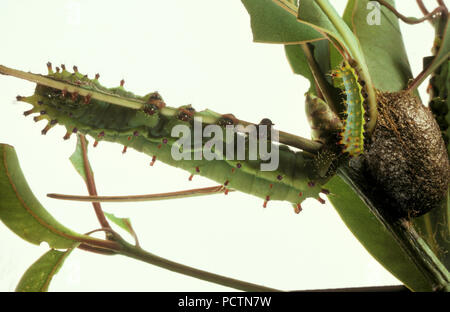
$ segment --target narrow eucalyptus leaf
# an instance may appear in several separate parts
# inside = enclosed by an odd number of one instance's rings
[[[81,236],[62,225],[52,217],[49,213],[39,202],[34,195],[29,187],[21,170],[17,156],[13,147],[5,144],[0,144],[0,218],[4,224],[8,227],[15,233],[28,242],[38,245],[42,242],[47,242],[51,248],[69,248],[74,245],[74,240]]]
[[[78,244],[75,244],[73,248],[70,248],[65,251],[61,251],[52,249],[47,252],[29,267],[20,280],[16,288],[16,292],[44,292],[48,291],[49,285],[53,278],[58,272],[64,263],[67,257]]]

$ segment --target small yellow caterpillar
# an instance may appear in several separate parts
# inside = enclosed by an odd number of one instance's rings
[[[356,71],[348,62],[344,61],[343,65],[337,70],[333,72],[332,76],[342,80],[341,86],[343,89],[346,96],[346,117],[344,127],[341,136],[340,144],[344,145],[344,152],[347,152],[351,156],[356,156],[363,153],[364,149],[364,129],[365,121],[364,117],[365,113],[364,104],[363,88],[361,84]]]

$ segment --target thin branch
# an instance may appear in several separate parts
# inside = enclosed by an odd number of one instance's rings
[[[120,238],[120,236],[114,238],[123,246],[117,253],[151,264],[178,273],[186,275],[199,279],[232,288],[244,291],[261,292],[269,292],[280,291],[280,290],[242,281],[227,277],[208,272],[174,262],[160,257],[150,253],[138,247],[132,245]]]
[[[324,78],[323,74],[320,69],[315,59],[311,50],[311,46],[308,44],[301,44],[302,48],[308,62],[308,64],[313,75],[315,81],[325,101],[331,109],[335,114],[339,114],[339,111],[335,104],[335,103],[329,91],[328,84]]]
[[[278,131],[279,135],[279,138],[278,142],[287,145],[300,149],[313,154],[317,154],[321,149],[323,147],[322,143],[301,137],[296,135],[281,131]],[[256,124],[241,120],[237,120],[239,124],[242,124],[243,126],[254,125]]]
[[[86,235],[90,235],[97,232],[106,232],[114,235],[118,235],[117,234],[114,230],[111,229],[113,228],[101,228],[93,230],[92,230],[84,234]]]
[[[439,5],[445,8],[446,10],[447,12],[448,10],[448,9],[446,5],[443,0],[437,0],[438,5]]]
[[[417,3],[424,16],[429,14],[429,12],[423,3],[423,1],[421,0],[416,0]]]
[[[88,189],[89,195],[94,196],[98,195],[96,190],[95,181],[90,167],[88,158],[87,153],[87,145],[86,140],[84,135],[80,134],[80,139],[82,150],[84,170],[86,175],[86,184]],[[96,203],[92,203],[97,217],[101,226],[106,229],[111,229],[111,228],[105,216],[101,207],[100,203]],[[107,231],[106,236],[107,238],[111,238]]]
[[[104,231],[110,233],[113,237],[113,241],[87,237],[79,237],[75,236],[70,238],[86,244],[80,244],[78,248],[88,251],[103,254],[119,254],[139,260],[168,270],[210,282],[244,291],[267,292],[279,291],[279,290],[227,277],[201,270],[172,261],[147,252],[140,247],[132,245],[127,242],[116,232],[110,228],[102,228],[86,233],[89,234],[100,231]]]
[[[244,291],[263,292],[269,292],[280,291],[280,290],[242,281],[212,273],[181,264],[155,255],[144,250],[138,246],[132,245],[123,239],[117,232],[110,228],[103,228],[94,230],[86,234],[90,234],[100,231],[106,231],[112,235],[115,243],[117,244],[115,248],[111,248],[113,252],[151,264],[171,271],[221,285]],[[94,244],[88,246],[98,251],[97,247],[102,247]]]
[[[164,193],[152,194],[139,195],[117,196],[83,196],[71,195],[55,194],[53,193],[47,194],[48,197],[61,200],[77,201],[88,202],[131,202],[148,201],[167,200],[172,199],[211,195],[225,192],[225,187],[221,185],[218,186],[195,189]],[[227,192],[233,192],[233,189],[228,189]]]
[[[0,74],[9,75],[22,79],[23,79],[52,88],[60,90],[65,90],[69,93],[77,93],[81,96],[89,96],[93,99],[132,109],[142,109],[145,103],[139,100],[132,100],[98,91],[88,90],[80,86],[75,85],[69,82],[63,82],[40,75],[25,72],[0,65]],[[304,150],[311,153],[316,153],[321,149],[322,144],[305,138],[281,131],[279,131],[279,142],[294,147]],[[244,125],[255,124],[241,120],[240,120],[238,121]],[[174,113],[173,109],[165,108],[168,114]]]
[[[433,60],[428,67],[422,70],[409,84],[407,89],[408,93],[413,91],[420,86],[427,77],[438,67],[444,62],[447,61],[450,56],[450,52],[448,52],[446,57],[440,57],[440,61],[436,62],[436,58],[438,54],[435,56]]]
[[[395,15],[404,22],[408,24],[418,24],[426,20],[429,20],[433,18],[437,13],[442,12],[446,12],[446,10],[445,6],[440,6],[435,9],[430,13],[425,14],[425,16],[419,19],[415,18],[407,17],[398,12],[395,8],[384,0],[374,0],[376,1],[387,8]],[[423,3],[418,3],[422,11],[422,8],[426,9],[423,5]],[[423,7],[420,6],[422,5]]]
[[[102,248],[103,247],[98,247],[82,243],[80,244],[79,244],[77,248],[82,250],[94,253],[105,255],[115,255],[117,254],[114,250]],[[106,231],[103,229],[98,229],[83,234],[88,236],[93,233],[97,232],[101,230]]]
[[[90,252],[103,255],[116,255],[117,253],[115,251],[98,247],[91,246],[86,244],[81,244],[78,246],[78,250],[79,249]]]

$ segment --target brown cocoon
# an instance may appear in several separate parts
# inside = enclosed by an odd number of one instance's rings
[[[445,197],[448,188],[449,176],[449,161],[440,130],[431,112],[421,103],[419,98],[409,93],[403,91],[394,93],[384,93],[378,92],[377,97],[379,114],[376,127],[370,140],[367,145],[365,156],[369,172],[378,186],[388,198],[382,200],[390,201],[390,207],[397,207],[395,213],[404,217],[413,217],[421,215],[429,211],[439,205]]]

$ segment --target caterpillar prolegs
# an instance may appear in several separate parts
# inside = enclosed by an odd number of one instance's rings
[[[75,66],[72,74],[63,65],[54,72],[52,66],[48,64],[49,72],[46,77],[69,86],[77,86],[83,95],[37,84],[34,95],[27,97],[17,97],[18,100],[32,104],[33,108],[25,112],[25,115],[36,114],[34,121],[47,120],[47,125],[41,132],[45,134],[58,123],[64,126],[68,129],[64,139],[68,139],[73,133],[82,133],[95,138],[94,147],[101,141],[115,142],[124,145],[124,153],[128,147],[151,156],[151,166],[158,160],[168,164],[189,171],[191,180],[194,175],[201,175],[225,185],[225,189],[230,188],[260,197],[264,200],[264,208],[270,200],[283,200],[292,203],[297,213],[301,210],[301,203],[307,198],[314,198],[324,203],[319,193],[329,193],[320,186],[327,180],[316,170],[314,156],[302,151],[295,151],[286,146],[268,142],[268,150],[278,149],[279,164],[275,171],[261,171],[261,165],[267,164],[269,160],[258,154],[256,158],[251,158],[249,144],[245,144],[245,150],[240,152],[245,157],[236,157],[239,153],[235,148],[231,155],[224,150],[214,147],[214,153],[223,155],[222,159],[207,160],[203,157],[195,157],[196,153],[210,143],[210,137],[201,137],[201,146],[186,151],[193,158],[177,160],[173,157],[173,149],[182,151],[184,147],[179,147],[179,137],[172,133],[177,126],[183,126],[195,132],[195,120],[202,119],[201,131],[213,125],[227,133],[227,128],[238,125],[238,120],[232,115],[223,115],[207,110],[197,112],[189,105],[176,108],[167,106],[161,96],[156,91],[140,97],[124,89],[124,80],[116,88],[106,88],[99,83],[99,74],[93,80],[80,73]],[[89,91],[104,94],[107,100],[109,96],[131,100],[144,104],[140,110],[116,105],[109,101],[91,97]],[[227,146],[237,147],[238,143],[226,135],[217,135],[218,141]],[[249,143],[249,134],[240,138]],[[239,134],[232,134],[234,140]],[[260,124],[268,125],[267,121]]]

